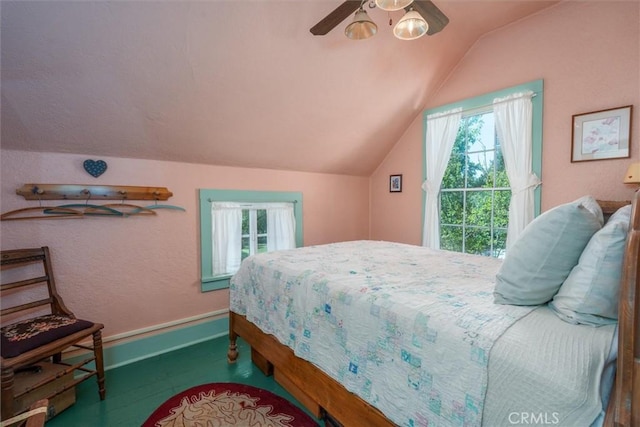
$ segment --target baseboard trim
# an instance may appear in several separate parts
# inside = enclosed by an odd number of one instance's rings
[[[140,337],[150,333],[172,328],[177,327],[183,327],[185,325],[205,320],[210,320],[222,316],[228,316],[229,310],[227,309],[219,310],[185,318],[159,324],[122,333],[109,336],[103,338],[103,343],[109,343],[126,339]]]
[[[103,353],[105,370],[109,370],[172,351],[192,345],[217,338],[228,334],[229,326],[228,310],[222,310],[188,318],[136,330],[103,338]],[[66,360],[80,359],[81,355],[75,352],[64,358]]]

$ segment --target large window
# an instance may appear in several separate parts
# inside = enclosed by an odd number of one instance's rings
[[[505,254],[509,204],[511,193],[500,146],[495,129],[493,112],[491,110],[463,115],[450,158],[442,183],[440,194],[440,233],[441,249],[500,257]]]
[[[302,246],[302,194],[297,192],[267,192],[224,190],[200,190],[201,250],[202,291],[207,291],[228,287],[230,277],[237,271],[243,258],[256,253]]]
[[[518,158],[505,166],[505,152],[512,156],[513,150],[518,150],[521,134],[508,128],[509,145],[500,140],[496,125],[498,115],[505,111],[499,100],[519,97],[523,93],[531,93],[530,138],[530,166],[532,173],[541,176],[543,81],[539,80],[424,111],[424,120],[426,132],[424,166],[424,218],[423,245],[449,250],[498,257],[503,257],[506,251],[511,202],[511,215],[519,212],[513,208],[512,194],[522,194],[525,189],[534,188],[536,184],[525,182],[513,171],[521,170]],[[533,190],[534,216],[540,213],[540,187]],[[516,176],[519,181],[511,184],[508,176]],[[501,131],[504,132],[505,117],[501,115]],[[445,141],[453,142],[450,155]],[[446,122],[440,118],[448,116],[457,118]],[[433,169],[427,173],[428,162]],[[515,206],[521,206],[519,199]]]

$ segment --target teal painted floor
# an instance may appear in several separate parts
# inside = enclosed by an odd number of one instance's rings
[[[197,385],[213,382],[237,382],[262,388],[284,397],[301,407],[298,402],[270,377],[267,377],[251,363],[249,346],[240,339],[238,343],[240,356],[236,364],[228,364],[226,358],[229,339],[225,336],[107,371],[105,375],[106,381],[106,399],[100,402],[95,379],[91,378],[76,386],[76,403],[46,423],[46,427],[139,427],[154,410],[166,400],[181,391]]]

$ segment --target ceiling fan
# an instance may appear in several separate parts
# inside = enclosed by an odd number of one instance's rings
[[[422,21],[422,25],[425,30],[416,37],[402,37],[394,30],[397,37],[407,39],[416,38],[424,34],[431,35],[439,32],[447,25],[449,21],[448,17],[438,9],[432,1],[428,0],[375,0],[371,0],[370,7],[377,7],[384,10],[391,11],[404,9],[408,12],[400,21],[406,18],[411,12],[416,12],[420,15],[417,18]],[[350,36],[347,28],[347,36],[350,38],[366,38],[376,33],[377,27],[368,17],[363,9],[363,7],[367,0],[346,0],[309,30],[314,35],[325,35],[353,13],[356,13],[354,22],[371,26],[364,32],[368,34],[361,37],[354,37]]]

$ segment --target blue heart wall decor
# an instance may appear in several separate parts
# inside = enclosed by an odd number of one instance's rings
[[[85,170],[91,175],[96,178],[103,174],[107,168],[107,164],[104,160],[99,160],[95,161],[90,159],[86,159],[83,164]]]

